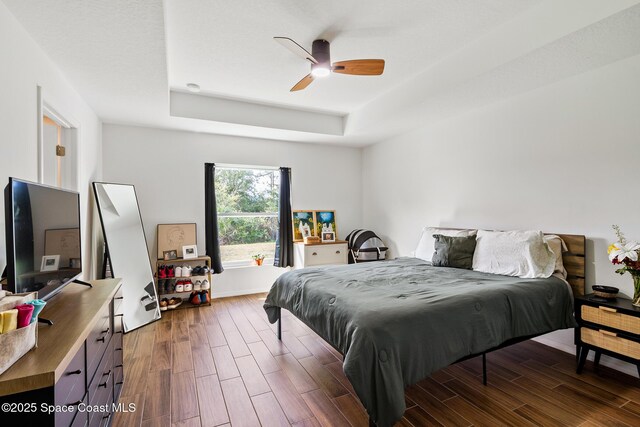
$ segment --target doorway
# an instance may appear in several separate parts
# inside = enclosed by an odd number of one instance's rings
[[[39,182],[48,185],[60,188],[77,191],[78,160],[77,129],[71,122],[63,117],[41,98],[40,102],[39,123],[40,127],[39,156]]]

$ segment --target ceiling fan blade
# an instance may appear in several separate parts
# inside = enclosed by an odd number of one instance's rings
[[[274,37],[274,40],[289,50],[293,53],[315,64],[319,62],[309,53],[309,52],[296,42],[290,38],[286,37]]]
[[[290,92],[302,90],[306,88],[314,79],[314,77],[310,74],[308,74],[297,83],[290,90]]]
[[[381,59],[362,59],[360,60],[351,60],[335,62],[332,67],[332,71],[336,73],[355,75],[380,75],[384,72],[385,61]]]

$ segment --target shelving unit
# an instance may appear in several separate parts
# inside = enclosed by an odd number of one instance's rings
[[[209,294],[209,299],[211,300],[212,279],[211,266],[211,258],[208,256],[199,256],[199,257],[187,259],[179,258],[171,260],[157,260],[156,265],[156,272],[155,279],[157,292],[160,299],[164,298],[179,297],[183,299],[182,304],[174,309],[191,308],[196,308],[203,305],[210,306],[211,302],[197,305],[191,304],[188,299],[193,291],[176,292],[171,290],[177,281],[182,280],[191,280],[194,285],[196,281],[205,279],[209,282],[210,286],[208,290]],[[188,266],[193,267],[206,265],[209,270],[205,275],[173,277],[164,279],[158,278],[158,272],[161,266],[172,266],[176,267],[181,266]],[[169,291],[162,292],[160,280],[170,280]]]

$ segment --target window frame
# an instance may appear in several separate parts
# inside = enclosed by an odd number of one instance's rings
[[[273,166],[239,165],[241,164],[215,164],[216,173],[221,170],[240,170],[280,172],[280,168]],[[217,212],[218,221],[222,218],[249,218],[253,217],[268,218],[279,218],[279,212],[231,212],[223,213]],[[222,264],[223,268],[230,268],[251,267],[252,265],[247,263],[252,260],[223,261]],[[263,264],[273,264],[275,257],[274,253],[274,257],[266,258],[264,259]],[[221,248],[226,245],[220,245]]]

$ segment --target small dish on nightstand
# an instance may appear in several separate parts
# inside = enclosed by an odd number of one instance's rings
[[[602,285],[595,285],[592,287],[595,297],[590,298],[594,301],[599,302],[605,302],[608,300],[616,298],[619,291],[619,289],[615,287]]]

